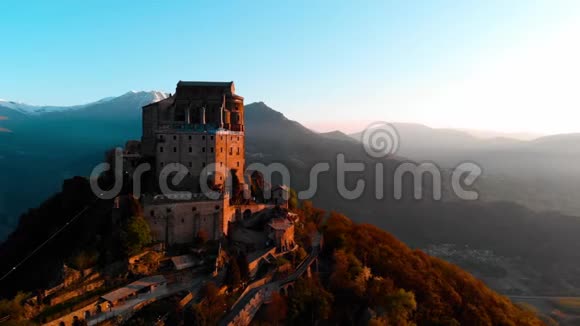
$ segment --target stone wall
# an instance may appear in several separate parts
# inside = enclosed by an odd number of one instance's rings
[[[156,133],[157,142],[155,155],[156,159],[156,175],[159,176],[161,171],[171,163],[179,163],[187,168],[192,180],[189,189],[195,192],[199,190],[199,181],[203,169],[215,163],[215,168],[207,171],[214,174],[213,182],[218,185],[224,185],[230,172],[234,171],[240,183],[244,182],[243,175],[245,164],[245,151],[244,134],[240,132],[223,131],[209,132],[178,132],[169,130],[162,132]]]
[[[88,282],[77,288],[73,290],[69,290],[58,295],[50,298],[50,305],[55,305],[59,304],[76,297],[83,295],[88,292],[92,291],[101,287],[104,285],[104,280],[100,279],[102,280],[97,280],[93,282]]]
[[[236,221],[246,212],[255,213],[274,206],[263,204],[241,205],[230,205],[230,199],[227,195],[218,200],[203,200],[173,201],[164,199],[145,201],[143,205],[145,219],[148,221],[152,234],[153,241],[167,241],[171,244],[180,244],[193,242],[198,233],[202,231],[206,233],[210,239],[219,239],[228,234],[229,224]]]
[[[239,183],[244,183],[245,153],[245,138],[242,132],[237,133],[229,132],[219,132],[216,134],[215,157],[215,161],[217,169],[215,183],[221,185],[225,183],[230,172],[234,172]]]
[[[98,301],[95,301],[82,308],[76,310],[66,315],[59,318],[43,324],[41,325],[48,326],[69,326],[73,325],[74,321],[77,319],[83,319],[85,320],[94,315],[100,312],[101,310],[106,309],[100,305]]]
[[[257,311],[264,302],[266,298],[265,290],[259,290],[249,301],[237,314],[232,320],[226,323],[226,325],[231,326],[245,325],[249,325],[253,319],[254,316]]]
[[[63,295],[58,293],[66,290],[67,288],[83,279],[83,282],[88,282],[95,279],[99,277],[99,273],[93,273],[93,268],[88,268],[84,270],[79,270],[69,267],[65,264],[63,264],[63,281],[59,284],[51,288],[47,289],[42,292],[42,297],[46,297],[55,296],[50,300],[54,300]],[[62,302],[63,300],[56,299],[57,301]],[[68,295],[65,291],[64,296]]]
[[[171,244],[188,243],[192,242],[200,231],[205,232],[210,239],[219,239],[224,235],[223,219],[224,206],[228,211],[229,199],[227,200],[185,201],[179,201],[163,203],[144,204],[144,214],[146,219],[149,223],[151,229],[153,240],[160,241],[166,241]]]

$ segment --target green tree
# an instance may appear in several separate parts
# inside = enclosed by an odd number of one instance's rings
[[[94,250],[88,250],[84,251],[81,251],[77,254],[72,257],[71,262],[74,267],[80,269],[84,269],[89,268],[95,265],[96,264],[99,257],[99,253]]]
[[[327,291],[322,287],[317,278],[312,277],[298,280],[295,284],[295,288],[294,292],[289,298],[289,305],[288,305],[290,324],[313,324],[319,320],[324,320],[328,319],[332,311],[332,306],[333,298],[332,294]]]
[[[28,293],[18,292],[12,300],[6,299],[0,300],[0,318],[6,316],[10,316],[12,320],[18,320],[16,321],[26,320],[26,312],[24,303],[28,296]]]
[[[145,219],[139,216],[133,216],[129,221],[125,232],[124,241],[125,248],[128,255],[132,255],[137,253],[142,250],[144,246],[148,245],[151,241],[151,232],[148,224]]]
[[[386,308],[388,320],[395,325],[412,325],[411,316],[415,311],[417,307],[414,294],[411,292],[400,289],[392,294],[388,296],[388,304]]]
[[[293,258],[295,265],[297,265],[301,263],[308,255],[308,254],[303,247],[299,247],[299,248],[295,250],[292,252]]]
[[[298,198],[297,193],[294,189],[290,189],[289,191],[288,208],[289,210],[294,211],[298,208]]]

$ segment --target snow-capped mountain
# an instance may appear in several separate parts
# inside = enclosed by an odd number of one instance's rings
[[[167,98],[169,94],[157,91],[131,91],[124,94],[81,105],[69,106],[36,106],[8,100],[0,100],[0,185],[0,242],[18,222],[18,216],[29,207],[34,207],[61,187],[63,178],[75,175],[88,175],[97,163],[102,162],[104,153],[108,150],[117,146],[122,146],[128,140],[141,138],[141,109],[144,105]]]
[[[144,105],[162,100],[168,97],[170,94],[158,91],[130,91],[120,96],[114,97],[107,97],[94,102],[79,105],[69,106],[52,106],[48,105],[44,106],[31,105],[24,103],[0,99],[0,107],[9,109],[31,116],[49,113],[64,112],[68,112],[89,109],[96,106],[102,109],[107,103],[112,102],[111,104],[118,102],[131,102],[130,109],[133,109],[137,105],[141,104]]]
[[[134,91],[132,90],[116,98],[129,98],[136,99],[149,103],[153,103],[164,99],[168,97],[170,94],[158,91]],[[104,99],[100,101],[115,99],[115,97]]]

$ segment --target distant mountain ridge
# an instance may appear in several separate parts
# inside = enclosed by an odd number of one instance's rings
[[[168,97],[170,94],[158,91],[130,91],[122,95],[114,97],[106,97],[96,101],[80,105],[64,106],[42,105],[31,105],[14,101],[0,99],[0,107],[13,110],[28,115],[40,115],[50,113],[62,112],[80,110],[92,107],[93,106],[106,103],[110,101],[117,100],[123,98],[139,98],[144,102],[150,103],[159,101]]]
[[[356,141],[356,139],[355,138],[350,136],[339,130],[335,130],[333,131],[322,133],[320,133],[322,136],[333,139],[344,141]]]
[[[64,107],[44,106],[34,106],[6,101],[0,102],[0,122],[0,179],[2,183],[0,190],[0,241],[14,228],[19,216],[27,209],[35,206],[59,189],[63,179],[78,175],[88,176],[95,165],[103,161],[105,151],[116,146],[123,146],[126,141],[140,138],[141,130],[141,107],[169,96],[165,93],[156,91],[146,92],[138,92],[132,91],[116,97],[109,97],[88,104]]]
[[[529,145],[533,146],[538,145],[550,146],[555,145],[569,145],[580,140],[580,133],[571,133],[547,135],[528,133],[506,133],[490,131],[483,131],[463,129],[437,128],[433,128],[422,124],[394,122],[390,124],[395,127],[402,141],[416,146],[429,147],[425,142],[437,143],[438,148],[453,147],[457,148],[466,147],[473,148],[474,146],[483,148],[501,145],[520,145],[524,146]],[[348,136],[360,141],[364,131],[349,134]],[[329,133],[320,133],[323,134],[342,133],[339,131],[334,131]]]
[[[498,255],[526,257],[535,266],[552,266],[550,271],[541,272],[554,279],[553,287],[564,288],[558,283],[561,271],[574,269],[579,258],[577,235],[580,231],[579,219],[553,212],[543,213],[533,212],[517,204],[482,201],[475,202],[434,202],[427,199],[419,201],[409,200],[393,201],[390,179],[386,183],[384,200],[377,200],[373,194],[374,169],[367,169],[362,173],[347,174],[346,187],[352,189],[357,177],[370,181],[362,198],[347,201],[337,193],[337,154],[344,154],[347,162],[364,162],[368,168],[378,161],[369,157],[359,143],[331,137],[344,138],[340,133],[321,135],[286,117],[262,102],[245,105],[247,163],[281,163],[288,168],[292,177],[291,186],[299,191],[308,189],[310,168],[320,162],[329,163],[330,171],[320,174],[318,180],[320,187],[313,200],[319,206],[348,214],[356,221],[373,224],[391,232],[412,246],[422,248],[428,244],[449,243],[495,251]],[[13,130],[13,133],[0,133],[0,179],[4,183],[0,190],[0,239],[14,229],[20,215],[27,208],[34,207],[60,189],[63,179],[78,175],[87,176],[96,164],[103,162],[105,151],[124,144],[128,140],[141,138],[141,107],[155,97],[135,92],[85,107],[79,110],[37,114],[27,114],[1,106],[0,116],[10,113],[22,118],[1,121],[1,126]],[[553,202],[556,208],[561,205],[561,183],[557,182],[555,188],[546,189],[549,196],[557,194],[555,199],[528,192],[546,187],[548,183],[543,181],[539,184],[535,178],[525,178],[523,184],[518,180],[514,183],[505,176],[498,178],[486,174],[483,180],[489,183],[481,192],[483,197],[493,195],[491,200],[512,200],[522,204],[535,203]],[[520,169],[524,163],[539,161],[542,169],[546,167],[559,169],[560,164],[573,164],[573,159],[553,160],[554,154],[540,155],[534,152],[512,153],[508,150],[489,157],[485,164],[495,163],[499,167],[512,164],[514,169]],[[442,156],[447,154],[430,134],[428,128],[420,128],[428,144],[417,144],[422,148]],[[393,176],[392,172],[405,158],[389,157],[380,161],[386,168],[385,176]],[[461,132],[444,132],[441,138],[455,140],[446,143],[452,144],[463,137]],[[461,155],[481,152],[477,148],[463,145]],[[570,208],[577,202],[574,196],[578,192],[571,188],[568,192]],[[580,280],[571,272],[570,284],[580,284]],[[472,145],[480,142],[471,136],[465,136]],[[539,167],[533,166],[529,168],[533,176]],[[403,134],[402,143],[409,140]],[[425,198],[429,198],[427,185]],[[516,199],[523,194],[522,201]],[[542,246],[534,246],[541,241]]]
[[[543,137],[546,135],[541,133],[527,132],[500,132],[491,130],[469,129],[464,129],[455,129],[457,130],[466,132],[476,137],[484,139],[503,138],[528,141]]]

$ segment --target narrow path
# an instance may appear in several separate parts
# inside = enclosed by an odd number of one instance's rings
[[[243,298],[239,299],[236,304],[232,307],[230,311],[222,320],[219,325],[224,326],[232,324],[238,315],[245,309],[251,322],[251,320],[264,302],[273,292],[279,292],[281,286],[296,281],[299,277],[303,275],[319,255],[321,234],[317,233],[313,240],[313,245],[311,253],[302,261],[294,272],[283,280],[273,281],[251,290],[245,294]],[[257,301],[252,305],[252,301]]]

